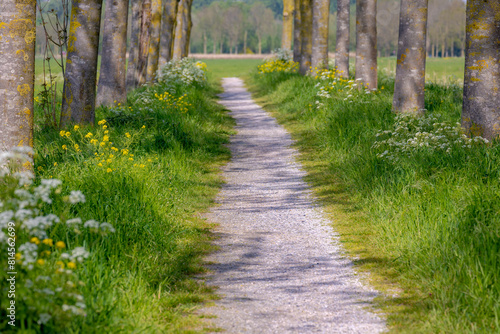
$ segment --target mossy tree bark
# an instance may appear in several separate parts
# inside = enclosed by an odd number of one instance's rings
[[[393,110],[397,112],[410,112],[423,115],[425,106],[425,79],[426,49],[427,20],[428,10],[428,0],[401,0],[399,32],[398,53],[395,86],[393,102]]]
[[[150,41],[148,54],[147,77],[147,82],[150,83],[155,81],[157,76],[158,66],[160,51],[160,34],[162,15],[162,0],[152,0],[151,13],[151,26]]]
[[[151,15],[151,0],[143,0],[142,7],[142,13],[140,30],[139,43],[139,50],[137,66],[138,85],[143,85],[146,83],[147,73],[147,68],[149,51],[150,37]]]
[[[300,62],[301,48],[301,19],[300,15],[301,11],[300,12],[301,4],[301,0],[294,0],[294,30],[293,39],[294,37],[293,46],[293,58],[294,62]]]
[[[311,66],[312,46],[312,0],[301,0],[301,52],[299,72],[304,75],[309,71]]]
[[[482,136],[490,140],[499,137],[500,133],[500,31],[500,3],[496,0],[468,0],[467,5],[466,42],[466,51],[462,125],[470,136]]]
[[[112,106],[116,100],[117,103],[124,103],[127,97],[126,82],[126,64],[128,11],[129,5],[128,0],[115,0],[113,1],[108,1],[105,7],[105,17],[104,21],[100,71],[97,94],[97,105]]]
[[[294,0],[283,0],[284,4],[283,9],[283,21],[282,40],[281,49],[291,50],[292,46],[293,31],[293,27],[294,21],[293,23]]]
[[[95,119],[96,78],[97,74],[98,51],[100,28],[102,0],[73,0],[72,5],[70,27],[68,39],[67,66],[64,81],[63,95],[61,117],[61,124],[67,124],[71,122],[78,123],[88,123],[93,124]]]
[[[336,44],[335,62],[337,74],[338,77],[347,78],[349,77],[349,55],[350,33],[350,0],[337,0],[337,21]]]
[[[33,146],[33,116],[35,47],[36,31],[36,0],[2,0],[0,16],[0,119],[2,123],[0,127],[0,151],[6,151],[15,146]]]
[[[355,77],[358,79],[370,90],[377,89],[377,35],[376,16],[377,0],[358,0],[356,3],[356,52]]]
[[[312,11],[313,15],[312,32],[312,50],[311,65],[314,70],[319,69],[328,69],[328,44],[329,22],[329,16],[330,0],[313,0],[313,6]]]
[[[128,90],[134,89],[138,85],[139,79],[137,68],[137,66],[139,55],[139,43],[141,27],[142,17],[142,8],[143,0],[135,0],[132,2],[131,27],[131,33],[129,49],[129,57],[127,71],[126,85]]]
[[[177,16],[173,56],[174,59],[180,59],[188,56],[189,52],[189,45],[190,33],[192,24],[191,19],[191,8],[192,0],[181,0],[179,4]]]
[[[163,14],[162,23],[160,43],[160,52],[159,65],[160,67],[172,59],[173,52],[174,36],[176,24],[176,20],[178,7],[178,0],[164,0]]]

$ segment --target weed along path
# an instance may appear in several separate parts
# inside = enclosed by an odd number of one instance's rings
[[[218,204],[205,216],[209,221],[218,224],[214,231],[219,237],[215,242],[220,249],[208,257],[210,272],[205,278],[208,285],[217,286],[221,299],[214,302],[215,306],[205,307],[201,313],[216,316],[208,319],[212,328],[221,328],[227,333],[376,333],[385,331],[385,322],[377,315],[367,310],[376,293],[361,284],[349,260],[344,257],[335,235],[324,219],[320,210],[314,206],[312,197],[303,178],[305,174],[294,158],[298,153],[292,147],[291,136],[255,103],[239,78],[225,78],[223,82],[224,92],[221,96],[221,101],[232,113],[237,122],[237,134],[231,140],[232,161],[223,169],[226,183],[218,197]]]

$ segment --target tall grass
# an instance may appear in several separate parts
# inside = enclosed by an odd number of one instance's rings
[[[336,224],[344,241],[364,250],[356,254],[361,258],[358,262],[378,270],[385,279],[393,279],[406,290],[395,302],[386,301],[385,305],[405,304],[402,310],[386,308],[394,313],[388,317],[395,332],[487,333],[500,332],[500,147],[497,143],[486,145],[455,145],[448,153],[432,148],[416,148],[409,152],[391,151],[393,160],[384,158],[382,152],[374,146],[381,131],[395,131],[395,121],[408,127],[404,131],[412,131],[407,123],[401,123],[391,111],[394,79],[384,76],[380,77],[379,91],[373,94],[353,93],[355,97],[347,98],[348,91],[332,90],[329,98],[317,97],[317,81],[310,77],[265,75],[254,74],[251,82],[256,95],[293,132],[310,173],[309,179],[321,193],[324,203],[335,208],[337,215],[347,219]],[[426,88],[426,106],[428,119],[436,119],[430,124],[453,124],[460,121],[462,89],[456,85],[429,84]]]

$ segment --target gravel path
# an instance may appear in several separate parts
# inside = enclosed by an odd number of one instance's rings
[[[207,258],[212,272],[205,277],[207,285],[219,286],[218,292],[222,298],[211,307],[204,308],[201,313],[217,316],[210,320],[212,326],[224,329],[230,333],[379,333],[385,330],[385,323],[379,316],[366,310],[376,292],[364,286],[358,279],[350,261],[344,257],[336,235],[328,225],[319,209],[314,206],[311,194],[303,180],[305,174],[294,158],[298,152],[291,147],[291,136],[255,103],[239,78],[224,78],[223,85],[225,91],[221,96],[221,103],[230,109],[237,122],[238,134],[232,138],[230,147],[234,158],[223,170],[227,182],[217,199],[220,204],[205,216],[210,221],[220,225],[214,231],[220,238],[215,242],[221,249]]]

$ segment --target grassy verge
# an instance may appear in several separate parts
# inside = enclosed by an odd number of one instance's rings
[[[50,305],[38,305],[39,309],[53,317],[40,323],[36,311],[20,308],[16,320],[26,333],[46,332],[75,333],[190,332],[198,323],[197,317],[189,313],[199,303],[212,297],[211,292],[192,279],[193,274],[202,272],[201,255],[210,250],[209,227],[197,214],[209,207],[222,182],[218,175],[218,167],[229,158],[229,152],[223,145],[228,142],[232,122],[221,106],[214,102],[216,86],[176,85],[141,88],[130,95],[127,105],[98,109],[96,117],[99,122],[95,127],[72,127],[57,130],[39,125],[35,133],[35,164],[36,180],[57,178],[63,181],[60,191],[64,194],[74,189],[80,190],[86,197],[86,201],[70,208],[67,203],[59,201],[45,208],[65,220],[80,216],[83,222],[90,220],[110,223],[116,231],[102,236],[95,236],[84,228],[76,232],[63,226],[48,230],[50,240],[63,242],[69,249],[82,245],[90,251],[90,257],[81,264],[70,264],[84,303],[85,317],[62,310],[57,318]],[[48,258],[26,271],[46,272],[53,282],[60,267]],[[51,247],[54,254],[59,252],[49,240],[38,246]],[[0,329],[3,333],[11,327],[1,321]],[[42,110],[36,110],[38,122],[43,119]],[[59,309],[62,301],[52,300]],[[2,304],[8,301],[2,297]]]
[[[339,81],[327,76],[316,79],[288,73],[271,73],[264,75],[255,74],[249,82],[255,96],[293,135],[302,154],[301,158],[308,172],[307,180],[328,212],[347,249],[356,259],[359,268],[370,272],[374,284],[386,292],[387,297],[378,298],[379,305],[387,314],[391,330],[396,333],[486,333],[499,331],[500,301],[500,146],[484,145],[480,139],[470,142],[462,137],[456,123],[460,118],[462,92],[460,86],[429,84],[426,88],[427,117],[423,119],[396,118],[391,109],[394,82],[392,78],[380,77],[379,91],[368,94],[357,89],[355,82]]]

